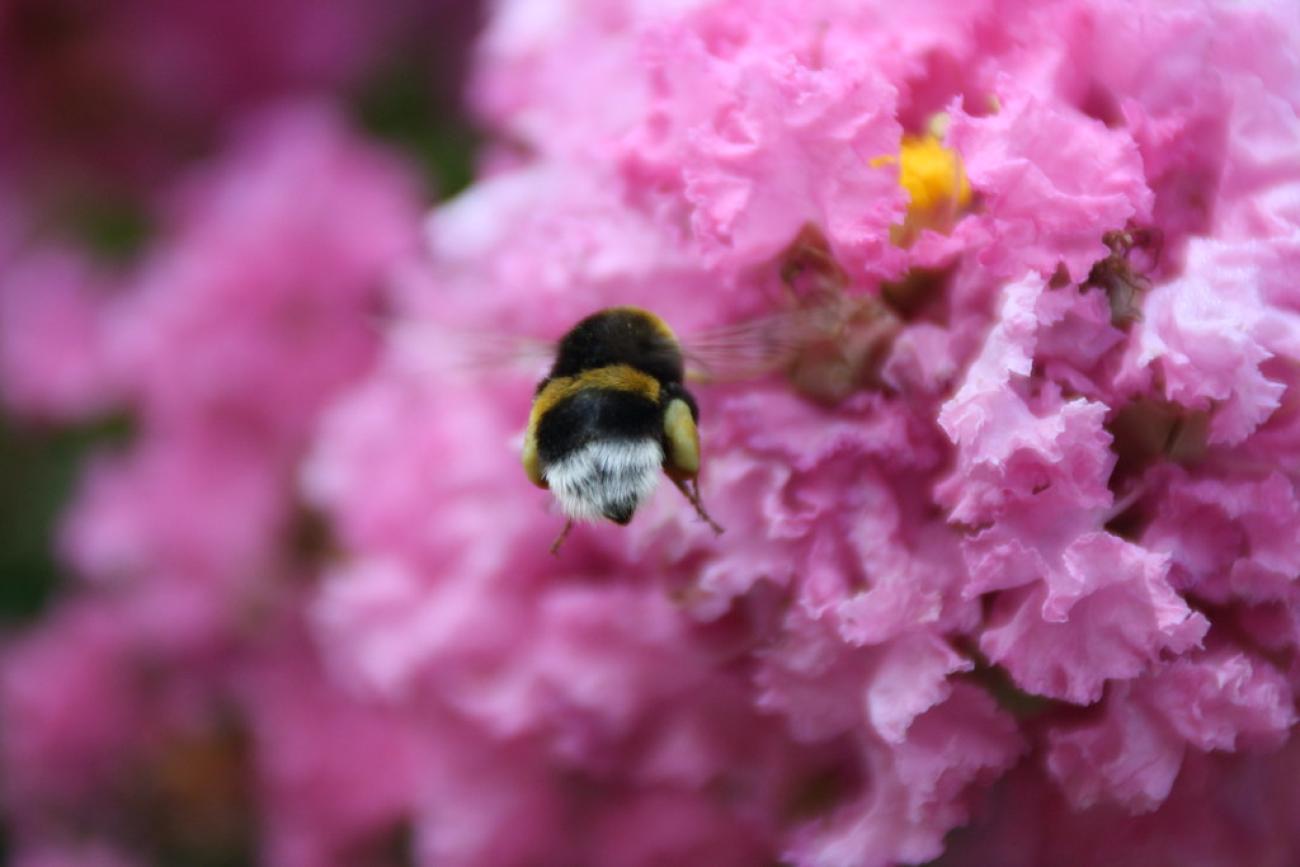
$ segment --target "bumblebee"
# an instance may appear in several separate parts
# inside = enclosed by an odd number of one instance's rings
[[[700,517],[717,533],[724,531],[707,513],[699,494],[698,481],[701,459],[697,401],[684,386],[685,364],[683,349],[670,327],[655,314],[636,307],[616,307],[594,313],[578,323],[559,341],[550,371],[537,386],[524,439],[521,460],[530,481],[551,491],[567,516],[566,525],[550,551],[556,553],[576,521],[610,520],[624,526],[656,487],[662,472],[682,491]]]
[[[624,526],[657,486],[661,473],[668,476],[717,534],[723,531],[703,506],[698,485],[701,457],[696,400],[683,384],[688,379],[701,382],[743,381],[782,371],[799,393],[819,403],[834,404],[861,388],[877,385],[876,370],[898,328],[898,317],[873,296],[851,297],[844,292],[849,278],[833,259],[825,238],[813,227],[806,227],[780,256],[776,273],[789,303],[776,313],[693,335],[682,342],[660,317],[644,309],[628,306],[605,309],[583,319],[553,346],[553,366],[537,386],[521,452],[524,469],[533,483],[552,492],[568,519],[551,550],[555,553],[576,522],[608,519]]]

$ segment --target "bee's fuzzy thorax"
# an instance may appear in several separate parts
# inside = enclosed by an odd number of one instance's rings
[[[638,308],[620,307],[601,311],[584,319],[566,334],[559,344],[555,362],[547,379],[571,377],[587,371],[614,365],[628,365],[663,383],[681,383],[684,373],[684,363],[680,347],[672,331],[658,316]]]

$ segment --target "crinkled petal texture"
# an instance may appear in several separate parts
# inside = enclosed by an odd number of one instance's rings
[[[984,195],[984,212],[961,227],[989,274],[1013,280],[1028,271],[1050,274],[1060,265],[1074,282],[1084,280],[1094,262],[1106,255],[1097,227],[1121,227],[1130,221],[1147,222],[1153,196],[1147,185],[1138,148],[1128,132],[1110,128],[1070,107],[1042,97],[1008,77],[997,81],[996,92],[1000,103],[995,113],[980,118],[958,113],[953,120],[951,143],[963,157],[972,186]]]
[[[91,410],[100,385],[141,419],[137,441],[93,466],[67,522],[65,553],[97,593],[122,595],[121,617],[69,612],[19,642],[4,675],[10,800],[30,789],[58,807],[84,794],[59,744],[94,776],[105,754],[136,756],[134,692],[103,694],[141,650],[165,661],[212,664],[198,718],[226,699],[240,706],[271,864],[364,864],[402,838],[415,862],[443,867],[719,865],[1068,864],[1297,864],[1295,690],[1300,683],[1300,285],[1300,14],[1292,4],[1086,0],[882,3],[854,0],[503,0],[487,22],[470,99],[494,136],[475,184],[426,219],[427,256],[405,262],[414,209],[403,173],[316,112],[292,112],[258,128],[175,203],[174,226],[122,300],[103,301],[92,273],[55,261],[56,292],[38,302],[14,289],[34,281],[21,271],[0,284],[0,304],[73,351],[66,370],[39,371],[29,342],[0,353],[6,401],[52,417]],[[702,501],[727,532],[717,536],[667,484],[625,526],[580,526],[548,557],[564,518],[517,462],[537,375],[526,356],[598,308],[621,304],[650,307],[682,334],[765,319],[711,335],[715,345],[757,336],[766,375],[699,387]],[[954,177],[936,177],[923,220],[899,180],[902,138],[930,141]],[[394,321],[383,344],[368,318],[381,305]],[[22,840],[36,853],[44,810],[34,810]],[[67,690],[35,695],[42,670]],[[73,711],[93,699],[102,727]]]
[[[1299,324],[1294,311],[1285,306],[1280,310],[1259,297],[1260,288],[1277,279],[1288,264],[1278,260],[1279,250],[1248,241],[1212,241],[1197,239],[1189,244],[1184,274],[1152,291],[1136,349],[1136,364],[1158,371],[1166,398],[1190,409],[1214,409],[1210,427],[1210,442],[1236,445],[1247,438],[1277,411],[1287,386],[1266,373],[1268,363],[1278,353],[1295,352]],[[1294,231],[1289,245],[1295,247]]]
[[[347,552],[318,594],[314,619],[338,675],[422,720],[437,778],[419,807],[420,852],[438,863],[751,863],[769,857],[801,865],[882,865],[936,858],[988,786],[1019,762],[999,810],[1145,823],[1180,810],[1196,776],[1231,775],[1285,740],[1294,720],[1289,654],[1298,643],[1295,375],[1297,224],[1291,190],[1300,168],[1280,155],[1297,110],[1296,15],[1286,8],[1061,0],[1029,11],[1011,3],[933,4],[687,2],[667,5],[581,0],[549,5],[504,2],[487,26],[474,95],[484,118],[519,146],[491,150],[484,178],[429,219],[430,263],[395,291],[406,320],[370,380],[331,409],[304,473],[308,495],[332,519]],[[726,534],[717,538],[667,486],[625,528],[580,527],[555,561],[542,555],[561,519],[514,465],[531,382],[520,374],[457,376],[435,351],[468,330],[557,337],[580,316],[611,303],[649,306],[683,332],[807,303],[812,291],[872,299],[834,347],[797,347],[790,377],[701,389],[702,493]],[[956,153],[974,199],[909,238],[897,158],[900,137],[930,128]],[[797,371],[851,345],[858,327],[871,334],[855,386],[832,401],[810,399]]]
[[[723,51],[695,28],[713,23],[705,19],[661,30],[648,38],[655,92],[648,111],[651,119],[630,132],[624,158],[632,189],[653,201],[675,193],[658,206],[679,211],[689,220],[689,234],[710,260],[736,265],[772,257],[807,223],[820,226],[845,262],[857,265],[883,258],[887,226],[901,215],[903,195],[898,186],[896,165],[878,165],[870,158],[895,152],[901,129],[893,117],[895,89],[860,57],[815,67],[766,39],[734,51]]]

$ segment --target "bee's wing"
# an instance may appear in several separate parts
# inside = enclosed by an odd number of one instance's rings
[[[689,380],[706,383],[730,382],[757,378],[787,367],[797,356],[800,350],[834,332],[839,323],[839,312],[833,304],[814,307],[804,307],[767,315],[724,327],[694,333],[681,341]]]
[[[404,320],[389,323],[385,330],[390,350],[400,362],[433,375],[483,376],[489,374],[509,374],[534,377],[542,375],[555,357],[556,343],[542,339],[482,330],[456,328],[450,325],[425,321]]]

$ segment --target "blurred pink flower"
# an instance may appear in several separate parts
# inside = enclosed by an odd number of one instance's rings
[[[339,687],[321,666],[317,650],[294,619],[279,619],[261,641],[250,641],[251,651],[231,677],[249,727],[262,833],[260,849],[264,863],[297,867],[338,864],[382,863],[383,856],[401,845],[421,782],[414,732],[408,722],[388,709],[364,705]]]
[[[263,635],[232,636],[231,646],[205,656],[157,644],[138,627],[139,609],[159,605],[139,589],[130,595],[86,594],[55,609],[51,617],[8,646],[0,671],[0,718],[4,720],[5,810],[20,853],[37,863],[112,864],[108,849],[69,846],[86,834],[139,852],[216,853],[241,844],[255,808],[263,861],[279,865],[377,864],[387,851],[399,845],[415,803],[418,764],[410,725],[392,712],[359,703],[323,671],[288,598],[263,616]]]
[[[1295,721],[1294,698],[1285,675],[1251,652],[1223,647],[1184,656],[1156,672],[1117,686],[1107,699],[1102,718],[1081,726],[1064,726],[1050,733],[1047,766],[1073,804],[1089,807],[1103,794],[1138,812],[1158,806],[1169,793],[1187,745],[1204,750],[1232,750],[1251,743],[1277,746]]]
[[[291,109],[257,125],[175,201],[167,229],[126,291],[93,316],[77,301],[33,322],[95,321],[88,345],[140,421],[136,442],[93,466],[67,522],[66,551],[81,577],[122,598],[111,619],[67,605],[17,644],[3,687],[15,719],[13,797],[79,785],[42,762],[63,738],[90,758],[134,734],[140,709],[113,684],[129,647],[160,655],[173,688],[192,669],[209,675],[197,692],[237,708],[271,864],[359,863],[407,829],[416,862],[447,865],[792,863],[804,867],[867,867],[943,857],[955,864],[1139,863],[1292,863],[1300,850],[1290,820],[1300,629],[1298,328],[1300,16],[1291,6],[1073,0],[894,6],[833,0],[506,1],[485,34],[473,95],[498,136],[479,182],[428,218],[428,262],[407,261],[416,202],[404,173],[313,109]],[[561,521],[516,463],[533,378],[455,369],[448,344],[494,330],[552,338],[596,307],[631,303],[653,308],[683,333],[807,302],[829,292],[852,300],[859,317],[835,345],[805,348],[788,376],[700,389],[704,498],[729,532],[715,537],[670,490],[656,496],[627,528],[581,527],[556,560],[544,553]],[[918,223],[901,142],[929,132],[956,155],[938,186],[946,220]],[[77,714],[77,694],[38,694],[46,671],[81,684],[107,711]],[[329,539],[303,544],[304,513],[325,516]],[[391,341],[380,347],[369,320],[395,311]],[[23,720],[54,720],[48,738]]]
[[[10,863],[17,867],[137,867],[145,862],[110,845],[92,842],[81,841],[64,845],[43,845],[20,849],[14,854]]]
[[[6,646],[0,685],[0,699],[5,725],[4,749],[6,813],[11,819],[28,811],[38,812],[52,803],[77,802],[112,782],[133,748],[150,736],[138,726],[142,719],[138,686],[131,677],[129,626],[112,607],[84,605],[66,607],[47,620],[39,631]]]
[[[629,795],[650,791],[633,733],[700,711],[699,683],[721,703],[705,712],[772,723],[772,794],[819,779],[816,803],[776,810],[724,783],[743,768],[721,743],[700,741],[677,795],[721,839],[742,814],[769,856],[804,865],[881,865],[940,856],[946,833],[970,820],[979,791],[1020,761],[1073,809],[1156,810],[1209,753],[1276,748],[1294,724],[1291,668],[1240,633],[1239,622],[1267,623],[1271,647],[1295,648],[1293,495],[1295,481],[1293,288],[1285,278],[1300,236],[1290,191],[1300,167],[1280,154],[1297,112],[1296,15],[1286,8],[1061,2],[1028,9],[1003,3],[915,4],[903,12],[849,3],[520,3],[503,3],[485,34],[474,92],[481,113],[503,134],[482,181],[430,218],[431,272],[409,278],[397,292],[407,329],[366,384],[331,409],[304,477],[309,497],[329,513],[350,556],[323,586],[315,615],[335,670],[420,719],[443,774],[420,824],[429,860],[456,865],[595,860],[566,817],[642,816],[634,801],[583,799],[594,777]],[[781,274],[810,250],[834,258],[823,278],[853,296],[884,296],[885,342],[867,388],[828,408],[775,381],[701,390],[705,498],[729,533],[716,539],[668,492],[655,498],[628,529],[583,528],[554,563],[542,554],[558,523],[512,461],[530,383],[506,378],[464,382],[411,346],[420,329],[497,329],[552,337],[590,310],[615,302],[648,305],[683,331],[774,309],[801,291]],[[907,247],[892,234],[907,204],[895,156],[903,132],[922,133],[938,111],[976,197],[945,234],[922,229]],[[657,857],[632,818],[610,819],[628,864]],[[837,773],[827,780],[797,762],[829,755]],[[717,863],[718,855],[683,847],[674,863]],[[725,656],[693,650],[725,637]]]
[[[311,571],[327,551],[296,491],[297,468],[324,404],[372,364],[387,275],[412,249],[419,232],[419,192],[405,164],[356,136],[319,105],[291,105],[253,120],[220,159],[190,180],[175,198],[169,222],[136,271],[74,322],[80,329],[60,356],[66,316],[42,315],[42,308],[83,287],[28,280],[12,287],[13,303],[26,314],[23,338],[46,349],[20,357],[10,395],[20,410],[24,394],[59,400],[39,359],[78,364],[110,384],[92,395],[131,414],[131,442],[94,458],[64,523],[64,553],[82,586],[9,647],[0,668],[8,810],[22,830],[24,851],[54,850],[82,824],[129,849],[221,852],[242,845],[255,809],[269,863],[296,865],[344,864],[392,844],[413,800],[400,719],[359,705],[325,675],[301,626],[301,592]],[[376,777],[376,764],[400,766]]]
[[[370,318],[378,314],[386,271],[414,245],[417,199],[410,172],[386,152],[357,140],[324,107],[292,104],[246,124],[221,162],[210,170],[194,174],[175,196],[167,228],[114,321],[110,348],[147,423],[164,429],[192,425],[221,427],[227,435],[252,437],[272,452],[303,442],[319,409],[333,391],[365,369],[376,338]]]
[[[127,451],[101,456],[93,465],[66,522],[65,551],[81,574],[102,581],[156,584],[148,598],[169,600],[139,624],[178,641],[199,641],[267,593],[266,574],[286,568],[286,538],[299,520],[293,486],[297,462],[324,403],[371,363],[386,273],[412,248],[417,221],[415,186],[403,167],[387,154],[355,140],[331,115],[314,106],[290,106],[251,124],[218,165],[192,178],[176,198],[172,221],[125,290],[113,298],[94,328],[98,370],[108,370],[140,429]]]
[[[982,867],[991,863],[1008,867],[1138,867],[1150,864],[1173,864],[1206,867],[1241,864],[1281,867],[1294,863],[1300,840],[1294,821],[1296,791],[1294,783],[1300,752],[1293,737],[1282,749],[1266,753],[1189,753],[1173,786],[1158,809],[1134,815],[1129,807],[1103,803],[1083,810],[1070,804],[1056,786],[1027,763],[1016,769],[990,792],[987,811],[971,826],[951,836],[946,856],[934,862],[935,867]],[[1162,738],[1158,738],[1146,760],[1156,764]]]
[[[0,398],[9,412],[36,420],[65,422],[80,419],[108,408],[118,396],[104,362],[102,322],[116,288],[114,279],[100,272],[79,253],[66,249],[39,249],[8,256],[0,243],[0,259],[4,264],[4,273],[0,280]]]
[[[169,651],[151,645],[134,627],[131,599],[107,594],[86,594],[55,607],[48,618],[19,637],[8,639],[0,666],[0,717],[3,721],[4,805],[20,861],[30,856],[35,864],[98,864],[137,863],[132,859],[115,860],[117,846],[134,853],[141,842],[130,830],[140,820],[155,822],[155,838],[164,839],[175,830],[165,812],[201,808],[203,801],[183,802],[186,787],[177,788],[176,761],[187,742],[211,737],[219,718],[215,693],[223,673],[217,658],[185,657],[183,677],[172,676],[177,660]],[[202,827],[203,817],[197,810],[190,816],[194,827]],[[106,847],[73,843],[99,839]]]
[[[405,0],[377,5],[359,0],[277,0],[271,5],[243,0],[173,4],[151,0],[124,0],[108,5],[80,0],[12,0],[0,14],[0,106],[7,124],[0,136],[0,161],[14,170],[14,180],[41,205],[48,194],[113,191],[150,194],[160,181],[170,177],[189,157],[219,140],[229,120],[281,99],[353,89],[378,70],[412,32],[432,27],[429,6]]]

